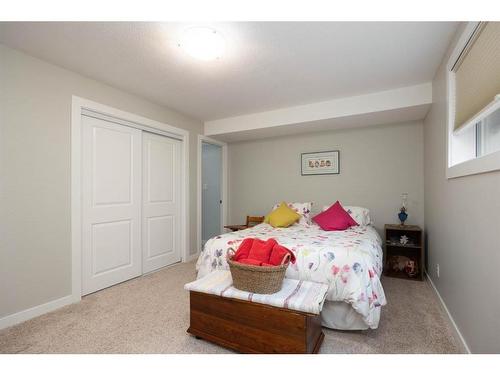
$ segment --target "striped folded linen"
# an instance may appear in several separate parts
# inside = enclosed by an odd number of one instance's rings
[[[283,308],[314,314],[318,315],[321,311],[327,294],[328,285],[309,281],[290,279],[285,278],[283,282],[282,288],[279,292],[272,294],[256,294],[239,290],[234,288],[230,271],[222,270],[218,270],[208,274],[202,278],[185,285],[186,290],[216,295],[222,297],[238,299]]]

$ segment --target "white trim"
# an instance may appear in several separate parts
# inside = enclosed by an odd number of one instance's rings
[[[173,133],[174,132],[165,131],[138,123],[121,118],[116,117],[94,110],[84,108],[82,111],[82,115],[99,119],[113,123],[135,128],[141,130],[152,133],[183,141],[183,136]]]
[[[35,306],[27,309],[4,317],[0,318],[0,330],[20,323],[55,310],[70,304],[74,302],[72,294],[37,306]]]
[[[447,71],[451,71],[467,44],[477,27],[480,22],[475,21],[473,22],[468,22],[465,28],[455,46],[449,58],[447,65]]]
[[[81,113],[84,103],[79,97],[72,96],[71,127],[71,221],[72,265],[72,294],[73,302],[77,302],[81,300],[81,286],[82,282],[81,265],[82,237],[82,187],[81,176],[82,172]]]
[[[443,308],[447,315],[447,317],[453,328],[456,339],[461,343],[463,352],[468,353],[466,354],[471,354],[471,352],[465,340],[453,318],[445,303],[435,285],[429,275],[429,274],[426,273],[427,278],[433,290],[437,296]]]
[[[495,171],[500,169],[500,150],[483,156],[477,157],[473,159],[448,167],[446,173],[446,177],[449,179]]]
[[[228,203],[228,175],[227,144],[203,135],[198,135],[197,148],[197,246],[196,253],[192,256],[197,256],[201,250],[202,246],[202,170],[202,144],[203,142],[217,145],[222,147],[222,184],[221,189],[222,201],[221,230],[221,234],[225,225],[227,225]]]
[[[500,169],[500,151],[496,151],[485,155],[476,157],[458,164],[447,167],[447,179],[477,174],[498,170]],[[466,124],[452,134],[460,134],[464,129],[468,128],[472,125],[477,123],[495,111],[500,109],[500,101],[497,95],[494,101],[477,114]]]
[[[496,109],[499,103],[497,99],[479,113],[464,126],[456,132],[454,130],[454,124],[455,100],[454,96],[455,90],[455,74],[452,69],[464,48],[476,29],[479,22],[468,22],[456,45],[451,54],[446,67],[446,84],[447,112],[446,121],[447,126],[446,149],[447,160],[446,177],[448,179],[483,173],[494,171],[500,169],[500,151],[468,160],[458,164],[452,165],[452,146],[453,138],[467,127],[472,121],[477,122],[479,115],[484,116]]]
[[[143,130],[163,135],[174,134],[182,140],[181,190],[181,217],[185,219],[181,229],[181,246],[182,262],[190,260],[189,250],[189,131],[127,112],[79,97],[72,95],[71,132],[71,216],[72,270],[72,302],[77,302],[81,300],[81,272],[82,206],[81,201],[82,197],[81,178],[82,169],[81,146],[81,118],[82,110],[87,110],[119,119],[127,122],[127,126],[131,126]]]

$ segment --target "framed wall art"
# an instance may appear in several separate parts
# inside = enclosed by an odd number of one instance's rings
[[[301,176],[312,175],[340,174],[340,162],[339,153],[338,149],[333,151],[325,151],[319,152],[301,153]]]

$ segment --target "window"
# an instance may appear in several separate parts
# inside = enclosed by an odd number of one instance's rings
[[[476,157],[484,156],[489,154],[500,150],[500,109],[498,109],[476,124]]]
[[[448,66],[448,165],[448,178],[496,170],[500,170],[500,22],[476,22],[468,24],[456,47],[451,56]]]

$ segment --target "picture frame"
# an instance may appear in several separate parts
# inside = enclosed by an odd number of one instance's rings
[[[315,175],[319,175],[340,174],[340,150],[332,150],[330,151],[311,152],[305,153],[301,153],[301,175],[304,176]]]

